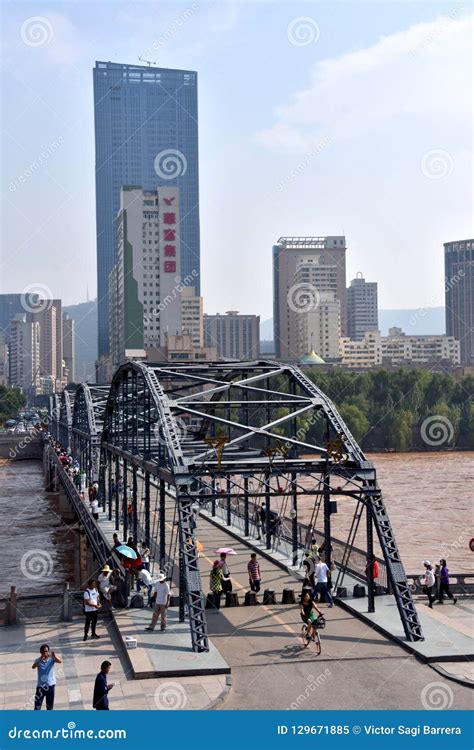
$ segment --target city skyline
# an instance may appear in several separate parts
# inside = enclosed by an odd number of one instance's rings
[[[51,287],[51,296],[63,298],[65,305],[85,300],[87,286],[95,296],[92,86],[89,81],[92,58],[138,63],[131,50],[140,48],[140,56],[170,67],[197,69],[200,80],[200,144],[203,293],[206,311],[233,309],[270,318],[272,297],[270,245],[278,235],[346,234],[348,279],[360,272],[379,283],[379,306],[405,308],[442,304],[444,293],[442,242],[471,235],[469,200],[471,193],[467,152],[468,67],[463,62],[468,51],[471,17],[454,4],[448,4],[442,17],[436,4],[397,8],[397,14],[360,4],[360,18],[355,16],[357,46],[341,25],[344,9],[317,4],[279,5],[271,17],[264,6],[163,6],[150,26],[150,11],[140,14],[118,2],[114,10],[117,27],[113,45],[108,34],[87,36],[93,17],[86,5],[81,17],[63,6],[35,7],[35,15],[43,19],[44,43],[28,35],[29,6],[20,4],[9,10],[7,21],[7,69],[16,73],[4,86],[10,105],[5,117],[6,205],[2,292],[21,288],[25,262],[30,270],[28,282]],[[410,80],[414,69],[418,75],[408,102],[397,111],[400,91],[397,84],[388,112],[377,96],[383,77],[384,87],[396,79]],[[264,42],[278,41],[282,52],[277,76],[270,75],[270,63],[256,56]],[[292,22],[300,17],[314,19],[312,42],[292,35]],[[353,88],[374,106],[369,118],[349,94]],[[443,68],[443,95],[425,82]],[[236,48],[235,37],[244,33],[249,40],[244,60]],[[106,5],[99,5],[95,25],[105,31]],[[320,108],[313,105],[324,86],[333,92]],[[203,41],[203,27],[219,30],[207,48]],[[403,277],[394,272],[406,260],[413,272]],[[260,37],[254,26],[260,20],[266,20]],[[259,297],[255,299],[255,285],[247,280],[258,278]],[[246,74],[251,66],[254,83],[249,87]],[[336,41],[332,30],[337,23],[342,30]],[[337,125],[330,133],[326,125],[331,118]],[[35,116],[36,133],[27,126]],[[348,110],[341,116],[341,101]],[[32,98],[31,85],[39,87]],[[230,271],[232,284],[224,283]]]

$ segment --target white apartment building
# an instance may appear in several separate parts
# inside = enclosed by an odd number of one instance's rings
[[[187,286],[182,289],[181,298],[182,334],[191,336],[193,347],[199,348],[204,346],[203,309],[203,297],[195,295],[195,288],[191,286]]]
[[[317,299],[317,306],[307,312],[301,312],[297,317],[297,352],[300,359],[313,350],[325,360],[339,358],[340,322],[340,302],[335,297],[334,292],[319,292]]]
[[[182,328],[181,305],[181,291],[184,285],[192,283],[193,279],[180,280],[180,227],[179,189],[175,187],[158,187],[156,191],[145,191],[139,186],[123,186],[121,192],[120,210],[118,216],[118,238],[117,261],[109,277],[110,323],[109,329],[112,364],[114,368],[124,361],[126,351],[156,348],[166,345],[166,336],[180,333]]]
[[[451,336],[439,335],[425,335],[411,336],[407,335],[399,328],[390,328],[388,337],[382,337],[382,359],[394,365],[408,363],[423,364],[433,362],[449,362],[454,365],[459,364],[461,359],[460,342]]]
[[[364,336],[362,340],[354,340],[344,337],[340,338],[340,354],[343,365],[352,368],[368,368],[380,365],[382,364],[382,348],[381,335],[377,330],[373,332],[367,332]]]
[[[10,384],[21,389],[28,396],[36,396],[40,383],[40,326],[38,322],[32,322],[27,314],[17,314],[11,322],[10,327],[10,347],[9,352]]]

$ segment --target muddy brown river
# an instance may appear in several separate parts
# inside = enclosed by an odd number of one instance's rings
[[[434,562],[444,555],[452,572],[473,572],[474,555],[469,548],[469,541],[473,536],[474,452],[441,452],[437,453],[373,454],[367,457],[374,461],[385,500],[407,572],[414,573],[422,568],[421,561],[427,558]],[[38,461],[23,461],[11,462],[0,459],[0,538],[2,542],[2,561],[0,581],[0,595],[4,595],[14,583],[22,594],[60,590],[65,580],[74,583],[74,553],[76,534],[60,517],[53,501],[43,492],[42,464]],[[338,501],[338,512],[333,518],[333,536],[344,539],[355,507],[349,499]],[[300,501],[300,520],[309,520],[311,513],[311,500]],[[361,530],[355,546],[364,546],[364,529],[361,523]]]

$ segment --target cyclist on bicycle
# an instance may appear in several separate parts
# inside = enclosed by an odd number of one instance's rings
[[[314,602],[310,593],[307,590],[302,597],[300,611],[301,620],[307,625],[309,635],[314,638],[316,635],[316,631],[313,624],[317,616],[322,616],[322,612],[317,607],[315,602]]]

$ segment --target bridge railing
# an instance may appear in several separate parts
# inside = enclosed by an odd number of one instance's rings
[[[111,550],[99,527],[86,506],[71,478],[68,474],[55,452],[48,446],[46,450],[48,451],[48,460],[57,468],[58,476],[69,501],[85,531],[94,554],[98,562],[102,565],[113,562],[113,566],[118,568],[123,572],[122,566],[118,558]]]
[[[292,523],[291,519],[282,515],[280,529],[276,534],[272,534],[272,550],[277,551],[284,555],[291,565],[293,556]],[[367,582],[367,559],[366,552],[354,546],[345,571],[362,582]],[[317,530],[312,530],[309,535],[308,525],[298,521],[297,528],[298,557],[301,561],[308,544],[308,536],[315,539],[320,547],[324,541],[324,534]],[[231,498],[230,505],[230,515],[231,525],[235,527],[244,535],[246,522],[245,518],[246,512],[244,498],[237,496]],[[248,524],[250,537],[257,538],[259,534],[259,528],[255,520],[255,511],[258,506],[252,501],[248,502]],[[331,537],[332,555],[335,565],[339,568],[339,562],[342,560],[346,544],[335,537]],[[379,574],[376,582],[388,592],[389,584],[385,562],[381,557],[376,557],[379,568]],[[215,503],[215,515],[226,524],[229,519],[229,512],[226,499],[221,501],[217,499]],[[260,535],[264,537],[264,533],[260,528]],[[211,500],[207,508],[211,510]]]

